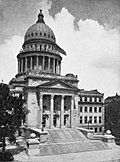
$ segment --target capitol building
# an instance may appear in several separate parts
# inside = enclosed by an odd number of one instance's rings
[[[41,129],[44,127],[48,129],[61,128],[70,128],[74,126],[79,126],[83,124],[86,128],[89,122],[89,127],[94,128],[92,127],[97,127],[97,121],[95,124],[89,121],[79,121],[87,115],[89,116],[88,112],[81,118],[81,105],[84,107],[91,107],[91,101],[87,102],[85,101],[86,105],[80,102],[81,94],[85,96],[83,89],[81,93],[81,91],[78,87],[78,83],[79,81],[76,75],[69,73],[64,76],[61,75],[62,55],[66,55],[66,53],[56,42],[55,34],[49,26],[45,24],[44,17],[41,9],[36,23],[31,26],[26,32],[24,38],[24,42],[22,46],[22,50],[20,52],[17,56],[18,66],[18,72],[15,78],[11,79],[10,84],[9,82],[11,92],[16,95],[22,94],[26,102],[27,108],[29,112],[26,118],[26,124],[30,127]],[[96,90],[91,93],[87,93],[86,95],[90,94],[90,97],[97,97],[97,101],[101,103],[97,103],[93,101],[92,106],[95,104],[100,107],[101,105],[101,110],[99,114],[103,120],[98,125],[101,129],[101,133],[104,126],[104,120],[103,116],[104,114],[103,103],[103,94],[99,93]]]
[[[45,128],[54,128],[54,127],[58,128],[71,127],[74,125],[78,125],[78,113],[77,115],[78,109],[78,81],[77,76],[71,74],[67,74],[64,76],[61,75],[61,69],[62,55],[66,55],[66,52],[62,48],[57,45],[55,35],[49,26],[45,24],[44,20],[44,16],[41,10],[40,11],[37,22],[28,29],[26,33],[24,38],[24,42],[22,46],[22,50],[20,52],[17,56],[18,64],[18,74],[10,82],[11,92],[15,94],[23,94],[27,104],[27,107],[30,113],[27,115],[26,122],[29,127],[33,127],[42,128],[42,123]]]

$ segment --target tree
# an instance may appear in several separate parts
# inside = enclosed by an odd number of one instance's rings
[[[111,130],[112,134],[117,138],[120,138],[120,100],[115,100],[113,99],[112,101],[107,103],[105,106],[105,130],[109,130],[107,129]]]
[[[7,84],[0,83],[0,138],[3,143],[3,152],[5,152],[5,148],[6,144],[5,142],[5,138],[8,137],[10,141],[15,141],[15,135],[16,131],[20,132],[20,129],[21,123],[25,121],[25,114],[26,116],[25,106],[23,109],[24,101],[21,94],[19,97],[13,96],[11,94],[9,88]]]

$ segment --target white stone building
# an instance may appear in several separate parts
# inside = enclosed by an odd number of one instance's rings
[[[87,91],[85,90],[80,90],[78,94],[79,98],[78,106],[79,108],[78,107],[79,121],[79,126],[85,128],[89,129],[93,129],[96,134],[101,134],[104,130],[104,97],[103,99],[104,94],[99,92],[96,90]]]
[[[30,27],[27,31],[24,38],[24,42],[22,48],[17,56],[18,64],[18,74],[10,82],[10,89],[12,93],[16,95],[23,94],[26,102],[27,108],[30,113],[27,115],[26,120],[27,125],[30,127],[42,128],[43,126],[46,128],[63,128],[67,127],[78,126],[88,128],[88,123],[90,129],[94,129],[95,132],[102,132],[104,121],[103,95],[95,90],[91,91],[78,90],[78,85],[79,79],[73,74],[68,73],[64,76],[61,75],[61,69],[62,55],[66,55],[66,52],[62,48],[57,45],[56,41],[55,36],[52,30],[49,26],[45,24],[44,20],[44,16],[41,10],[40,11],[37,22]],[[79,109],[77,108],[79,103]],[[93,100],[96,99],[96,101]]]
[[[28,29],[26,33],[24,38],[24,42],[22,46],[22,50],[20,52],[17,56],[18,62],[18,74],[10,82],[10,86],[12,94],[23,94],[26,102],[27,107],[30,112],[26,118],[26,124],[30,127],[42,128],[43,125],[45,128],[59,128],[70,127],[78,125],[78,81],[77,77],[72,74],[67,74],[64,76],[61,75],[61,70],[62,54],[66,55],[66,52],[56,44],[55,36],[52,30],[46,25],[44,21],[44,17],[41,10],[40,11],[37,22]]]

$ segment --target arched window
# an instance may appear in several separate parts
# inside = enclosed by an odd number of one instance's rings
[[[32,36],[34,36],[33,32],[31,35]]]

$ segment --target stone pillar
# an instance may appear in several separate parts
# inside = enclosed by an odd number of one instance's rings
[[[48,70],[50,73],[50,56],[48,59]]]
[[[71,113],[70,118],[71,116],[70,122],[71,120],[70,126],[72,127],[74,123],[74,97],[72,95],[71,100],[71,111],[70,111]]]
[[[105,107],[103,106],[101,106],[102,110],[102,132],[104,135],[104,131],[105,119]]]
[[[50,113],[51,113],[50,118],[50,128],[53,128],[53,124],[54,114],[54,95],[51,95],[51,100]]]
[[[59,67],[59,74],[61,74],[61,62],[60,60]]]
[[[39,113],[39,120],[37,121],[39,121],[38,125],[40,126],[38,127],[42,129],[42,125],[43,111],[43,96],[44,95],[40,94],[40,100],[39,111],[38,115]]]
[[[38,56],[36,56],[36,65],[38,68],[38,60],[39,60]]]
[[[32,70],[33,59],[31,55],[30,60],[30,69]]]
[[[21,71],[23,74],[23,58],[21,58]]]
[[[59,66],[58,68],[59,64],[58,66],[58,59],[57,62],[56,73],[59,74]]]
[[[20,73],[20,59],[18,59],[18,73]]]
[[[27,70],[27,56],[25,59],[25,73]]]
[[[62,94],[61,99],[61,109],[60,122],[60,127],[63,128],[64,126],[64,96]]]
[[[55,73],[55,59],[53,59],[53,73]]]
[[[43,56],[42,68],[44,71],[45,61],[45,57]]]
[[[20,61],[20,74],[21,72],[21,59],[19,59]]]

